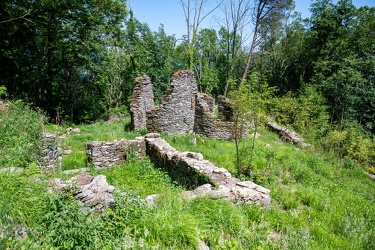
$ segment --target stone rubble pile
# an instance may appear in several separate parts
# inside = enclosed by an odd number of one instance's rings
[[[65,192],[72,190],[75,197],[77,197],[81,202],[83,206],[89,208],[93,210],[101,211],[106,208],[113,205],[115,202],[114,196],[112,194],[115,188],[106,182],[106,176],[102,175],[94,176],[88,173],[84,173],[73,177],[66,181],[64,181],[58,178],[54,179],[54,187]]]
[[[9,105],[7,104],[2,101],[0,101],[0,111],[5,111]]]
[[[298,144],[302,147],[310,147],[311,145],[312,144],[305,143],[304,139],[295,132],[287,128],[281,126],[272,121],[268,121],[270,122],[267,122],[267,126],[273,131],[274,131],[287,141],[292,143],[294,144]]]

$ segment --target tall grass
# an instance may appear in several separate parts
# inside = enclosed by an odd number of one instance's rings
[[[239,176],[242,178],[249,179],[271,190],[272,201],[269,209],[259,210],[252,206],[245,206],[238,208],[246,220],[250,220],[250,224],[244,224],[237,232],[235,239],[231,244],[238,245],[245,249],[260,247],[268,249],[370,249],[375,248],[375,195],[374,182],[364,174],[353,162],[340,160],[318,153],[314,153],[312,149],[301,150],[290,144],[282,142],[272,133],[265,131],[261,131],[261,136],[256,143],[256,148],[250,177]],[[232,164],[234,159],[233,142],[217,141],[205,139],[196,141],[195,146],[189,136],[173,136],[166,139],[180,150],[191,150],[199,152],[219,166],[227,166]],[[240,231],[250,227],[262,227],[255,232],[247,232],[251,237],[242,237]],[[215,148],[228,148],[227,151],[214,151],[209,143],[215,144]],[[237,174],[232,168],[232,173]],[[222,154],[227,154],[224,158]],[[265,144],[269,144],[266,148]]]
[[[192,249],[196,249],[199,239],[203,241],[212,249],[375,249],[375,184],[351,160],[343,161],[315,152],[313,148],[302,150],[282,141],[273,133],[263,130],[260,138],[256,140],[252,168],[250,177],[240,176],[238,177],[251,180],[271,190],[272,201],[270,207],[262,208],[256,205],[247,205],[237,206],[221,199],[199,198],[192,200],[181,199],[180,194],[183,189],[165,173],[153,167],[148,159],[138,160],[130,157],[122,166],[114,167],[104,170],[90,170],[95,174],[103,174],[107,176],[107,181],[116,187],[116,205],[99,214],[85,212],[71,193],[65,194],[49,190],[49,182],[61,173],[42,173],[33,165],[29,166],[23,174],[15,174],[0,173],[0,249]],[[198,137],[194,145],[192,136],[172,136],[165,139],[179,150],[199,152],[218,166],[228,168],[233,174],[237,175],[234,165],[235,156],[234,143]],[[134,138],[137,134],[124,131],[125,121],[111,124],[101,123],[80,126],[81,133],[69,135],[63,145],[77,152],[72,154],[84,161],[84,143],[88,140],[109,140],[125,138]],[[149,194],[160,194],[152,207],[147,205],[144,199]],[[13,232],[23,227],[27,232],[27,237],[22,239]],[[244,148],[252,143],[250,139],[244,141]],[[72,164],[69,168],[77,167]]]
[[[25,167],[33,162],[37,162],[40,154],[40,149],[39,145],[42,132],[43,120],[43,116],[30,108],[20,100],[12,103],[9,102],[9,107],[2,111],[0,109],[0,168],[5,167]]]

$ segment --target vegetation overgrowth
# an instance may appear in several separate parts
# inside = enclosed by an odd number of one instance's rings
[[[272,198],[271,205],[265,209],[255,205],[237,206],[221,199],[199,198],[192,200],[183,200],[179,194],[184,190],[165,173],[154,167],[147,158],[141,160],[131,157],[121,166],[103,170],[90,170],[94,175],[103,174],[107,176],[107,181],[116,187],[116,206],[109,208],[101,214],[84,211],[71,193],[64,194],[52,189],[49,183],[56,177],[67,179],[71,176],[58,171],[41,172],[37,164],[32,162],[20,173],[0,172],[1,207],[0,218],[0,248],[5,249],[164,249],[172,248],[183,249],[195,249],[200,239],[212,249],[373,249],[375,245],[375,202],[374,183],[352,160],[342,160],[313,148],[301,149],[283,141],[275,134],[260,127],[261,136],[256,140],[250,176],[237,175],[234,142],[210,139],[191,135],[164,137],[171,145],[182,151],[188,150],[202,153],[208,159],[220,167],[224,167],[243,180],[251,180],[271,190]],[[124,128],[129,121],[100,122],[89,125],[80,125],[81,134],[67,134],[63,146],[73,148],[72,158],[84,151],[84,140],[108,140],[134,137],[140,133],[125,132]],[[144,198],[151,194],[160,194],[155,206],[148,207]],[[48,131],[66,131],[66,127],[62,128],[52,125],[46,125]],[[243,140],[244,149],[252,147],[252,138]],[[73,169],[73,162],[63,161],[63,169]],[[247,156],[245,149],[242,156],[245,162]],[[27,108],[27,112],[34,112]]]
[[[7,102],[8,106],[5,111],[0,111],[0,167],[24,167],[33,162],[37,162],[40,154],[41,154],[39,145],[44,123],[44,118],[43,114],[32,111],[30,107],[21,101],[17,101],[13,102]]]
[[[137,20],[125,1],[110,0],[100,1],[67,0],[58,2],[50,1],[5,0],[0,2],[0,101],[0,249],[194,249],[201,239],[213,249],[375,249],[375,183],[362,172],[375,173],[375,81],[375,35],[375,7],[355,7],[350,0],[316,0],[311,3],[311,17],[303,20],[299,14],[293,12],[293,1],[260,1],[228,1],[220,8],[226,18],[219,30],[200,28],[201,20],[192,17],[200,13],[211,13],[205,9],[205,0],[196,0],[194,5],[188,0],[181,1],[187,24],[187,35],[180,39],[165,33],[163,26],[153,32],[147,24]],[[169,84],[170,76],[179,69],[189,69],[195,72],[198,89],[214,97],[221,95],[232,96],[238,131],[248,124],[254,123],[249,137],[230,142],[205,138],[194,135],[163,137],[178,150],[199,152],[220,167],[224,167],[240,179],[253,181],[271,190],[272,202],[268,208],[251,205],[236,206],[226,201],[201,198],[189,201],[179,198],[183,188],[165,173],[155,168],[147,158],[140,160],[131,157],[121,166],[99,171],[91,168],[86,162],[85,142],[97,140],[132,139],[146,131],[129,131],[129,117],[127,112],[135,78],[143,74],[150,75],[157,104]],[[60,171],[88,167],[93,174],[104,174],[111,185],[116,187],[116,205],[99,214],[83,211],[72,193],[64,194],[51,188],[50,184],[55,176],[66,179],[72,176]],[[39,168],[40,140],[43,132],[56,133],[63,148],[73,152],[63,157],[61,170],[41,172]],[[277,135],[266,130],[263,125],[270,118],[302,135],[313,146],[305,148],[287,143]],[[148,194],[161,194],[155,206],[149,207],[143,200]],[[67,133],[67,127],[80,128],[80,133]],[[245,28],[252,25],[254,32],[249,35]],[[252,36],[249,50],[245,41]],[[105,122],[101,119],[112,118],[120,118]]]

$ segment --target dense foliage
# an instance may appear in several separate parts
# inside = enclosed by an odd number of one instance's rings
[[[40,142],[44,120],[43,114],[39,114],[31,109],[21,101],[18,101],[13,103],[8,103],[9,106],[3,111],[0,110],[0,168],[5,167],[25,167],[30,164],[39,160],[40,153]]]
[[[125,1],[110,0],[102,1],[6,1],[1,2],[0,7],[0,61],[2,68],[0,75],[0,86],[6,87],[10,98],[23,99],[44,110],[59,123],[66,121],[82,122],[96,120],[107,114],[109,109],[128,104],[134,78],[142,74],[148,74],[152,79],[157,99],[168,88],[170,76],[174,70],[190,68],[195,71],[199,90],[215,96],[228,93],[230,82],[239,83],[246,67],[264,76],[270,86],[276,86],[278,96],[299,91],[304,85],[314,85],[317,91],[325,98],[331,120],[341,130],[354,122],[358,123],[368,132],[374,133],[374,79],[375,9],[368,7],[357,8],[348,0],[340,0],[335,4],[329,0],[315,0],[311,6],[312,16],[303,21],[297,13],[292,13],[292,3],[283,4],[279,1],[254,1],[260,8],[262,18],[252,25],[258,25],[252,44],[250,65],[246,39],[251,34],[243,28],[251,21],[249,17],[256,14],[245,1],[231,1],[223,5],[224,19],[220,29],[216,30],[207,28],[188,30],[189,36],[179,40],[165,33],[162,25],[158,31],[151,31],[146,23],[140,23],[126,7]]]

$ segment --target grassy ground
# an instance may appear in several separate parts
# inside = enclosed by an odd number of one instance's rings
[[[252,181],[271,189],[272,201],[270,208],[259,211],[255,217],[246,217],[256,221],[255,226],[266,225],[263,229],[253,234],[258,236],[263,231],[268,238],[261,241],[269,248],[306,249],[371,249],[375,247],[375,197],[374,182],[370,179],[350,161],[342,162],[313,152],[313,149],[300,150],[291,145],[278,140],[277,136],[267,131],[261,131],[262,137],[256,140],[256,148],[252,168]],[[166,139],[174,146],[180,150],[191,150],[202,153],[205,157],[222,167],[226,167],[235,174],[234,165],[234,143],[230,142],[207,139],[196,139],[196,146],[188,136],[179,137],[174,136]],[[252,212],[257,210],[252,207],[241,208]],[[249,147],[250,141],[246,141],[244,147]],[[264,144],[269,144],[268,148]]]
[[[28,249],[196,249],[198,238],[214,249],[375,249],[375,183],[350,161],[341,162],[317,153],[312,149],[298,150],[292,145],[280,141],[276,135],[267,131],[261,131],[261,137],[257,139],[252,167],[252,177],[246,177],[271,190],[272,200],[268,209],[253,205],[237,206],[225,201],[202,198],[189,201],[179,198],[182,188],[172,181],[166,173],[154,168],[147,158],[143,160],[129,159],[123,166],[92,172],[106,175],[109,183],[117,188],[116,198],[118,206],[109,210],[101,216],[89,216],[81,211],[74,198],[55,193],[42,192],[47,189],[48,183],[54,176],[61,176],[61,173],[42,174],[30,166],[28,172],[16,175],[0,174],[1,205],[0,226],[9,237],[0,236],[0,248],[18,249],[22,246]],[[80,126],[81,134],[69,134],[62,144],[67,150],[70,146],[74,153],[63,159],[63,169],[81,168],[85,166],[84,143],[88,141],[133,138],[141,133],[123,132],[128,121],[110,123],[102,123]],[[172,136],[165,138],[171,145],[182,151],[193,151],[202,153],[204,157],[236,175],[234,143],[198,137],[195,145],[191,136]],[[142,200],[145,196],[156,193],[161,195],[155,207],[147,207]],[[22,227],[27,228],[28,236],[21,242],[10,233]],[[243,145],[242,157],[248,157],[248,149],[252,141],[246,140]],[[49,132],[66,130],[52,126],[47,126]]]

